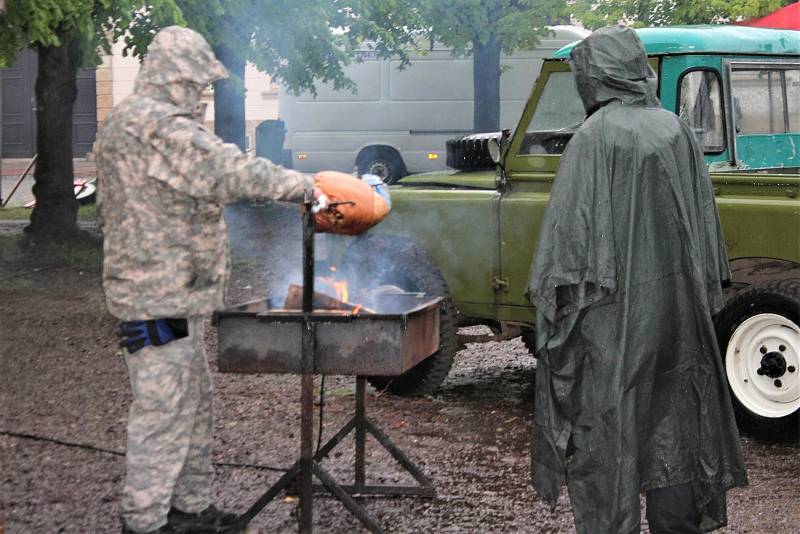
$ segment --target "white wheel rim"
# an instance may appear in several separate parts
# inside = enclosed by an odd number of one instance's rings
[[[726,368],[729,384],[736,398],[745,408],[762,417],[777,418],[792,414],[800,408],[800,327],[786,317],[770,313],[765,313],[752,316],[740,324],[733,333],[726,351]],[[758,373],[766,354],[777,360],[784,359],[783,373],[778,376],[770,376]],[[776,367],[771,374],[776,375],[781,371]]]

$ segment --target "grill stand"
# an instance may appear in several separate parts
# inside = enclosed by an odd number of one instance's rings
[[[299,529],[302,534],[312,533],[313,505],[313,490],[324,488],[334,495],[371,533],[380,534],[384,532],[376,521],[353,499],[352,494],[397,496],[406,495],[433,497],[434,489],[431,482],[421,471],[366,415],[366,379],[362,376],[356,376],[356,412],[354,417],[321,448],[315,456],[313,452],[313,430],[314,394],[313,377],[315,346],[314,323],[309,315],[313,312],[314,273],[314,222],[311,200],[307,197],[304,203],[303,226],[303,302],[304,322],[301,350],[301,456],[299,460],[244,513],[237,519],[236,523],[223,531],[234,532],[244,529],[253,518],[282,491],[291,486],[300,486],[300,514]],[[418,482],[420,486],[367,485],[365,473],[365,441],[367,432],[371,434]],[[355,431],[355,483],[351,485],[341,485],[321,467],[320,463],[351,431]],[[312,484],[314,476],[320,481],[321,485]]]
[[[356,412],[353,418],[319,450],[314,460],[318,462],[324,458],[351,432],[355,431],[355,484],[341,486],[347,493],[365,495],[411,496],[434,497],[434,490],[432,483],[387,435],[382,432],[370,418],[366,416],[366,378],[359,375],[356,379]],[[420,485],[414,486],[367,485],[365,470],[365,437],[369,432]],[[319,490],[319,485],[314,487]]]

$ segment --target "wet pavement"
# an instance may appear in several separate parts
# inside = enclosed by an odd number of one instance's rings
[[[449,377],[434,396],[408,399],[369,389],[367,413],[432,480],[437,493],[433,499],[371,497],[358,499],[389,533],[533,532],[575,532],[566,490],[552,512],[530,486],[529,447],[535,362],[519,339],[501,343],[472,344],[459,352]],[[0,431],[23,433],[122,452],[130,393],[124,361],[115,354],[117,322],[106,312],[98,268],[38,267],[4,255],[0,260],[0,407]],[[102,533],[119,531],[119,496],[125,472],[122,456],[0,433],[0,513],[7,533]],[[221,506],[241,513],[282,474],[262,467],[282,468],[293,464],[299,453],[299,377],[220,374],[215,371],[216,333],[209,327],[207,344],[215,387],[215,460],[217,465],[216,499]],[[746,435],[741,438],[751,486],[732,491],[728,497],[730,526],[722,532],[800,533],[800,449],[796,445],[763,441]],[[351,377],[328,377],[325,386],[323,437],[331,437],[353,414],[355,385]],[[319,495],[314,506],[314,531],[322,533],[363,532],[359,523],[333,498]],[[252,521],[263,532],[297,532],[297,499],[281,495]],[[367,482],[398,484],[413,482],[373,440],[367,439]],[[241,275],[255,261],[238,256],[233,263],[240,268],[230,283],[233,301],[261,291],[261,284],[271,274]],[[349,481],[353,474],[353,442],[350,437],[322,463],[339,481]],[[293,230],[275,225],[275,234],[292,234]],[[262,229],[247,227],[263,237]]]

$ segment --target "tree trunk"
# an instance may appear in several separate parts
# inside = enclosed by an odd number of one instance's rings
[[[75,198],[73,186],[74,179],[72,154],[73,128],[73,107],[77,93],[76,77],[81,57],[79,43],[60,34],[61,45],[57,47],[37,47],[38,67],[35,89],[37,104],[37,147],[38,157],[35,169],[33,192],[37,203],[31,214],[31,222],[24,230],[35,238],[58,240],[72,239],[78,236],[77,221],[78,202]]]
[[[231,76],[227,79],[214,83],[214,109],[215,133],[226,142],[233,143],[245,150],[246,125],[245,118],[245,96],[244,87],[245,61],[228,48],[218,47],[213,50],[218,58],[228,70]]]
[[[500,130],[500,57],[501,47],[494,35],[485,43],[481,43],[476,39],[473,43],[473,75],[474,97],[474,111],[473,128],[475,132],[492,132]]]

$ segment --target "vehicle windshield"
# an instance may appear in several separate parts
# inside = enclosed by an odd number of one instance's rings
[[[579,95],[573,73],[569,71],[549,73],[542,92],[520,148],[520,155],[553,154],[561,154],[564,150],[572,135],[585,118],[585,110],[581,99]]]
[[[534,115],[528,128],[528,132],[558,130],[566,128],[574,128],[576,124],[582,122],[585,116],[585,110],[578,92],[574,76],[570,70],[566,72],[553,72],[549,74],[546,84],[537,105]]]

